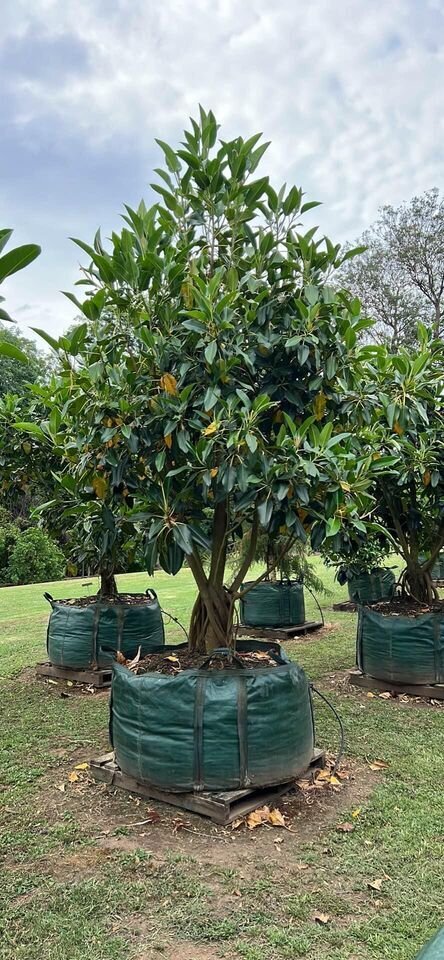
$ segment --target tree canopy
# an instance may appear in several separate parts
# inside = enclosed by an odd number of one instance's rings
[[[355,456],[350,454],[352,439],[342,428],[342,400],[338,388],[339,381],[350,385],[359,332],[369,324],[361,316],[359,302],[331,285],[332,274],[353,254],[301,227],[301,216],[313,206],[298,187],[274,189],[267,176],[254,176],[267,147],[259,134],[249,139],[218,140],[218,127],[213,114],[201,110],[178,150],[159,140],[166,166],[157,170],[159,202],[148,210],[142,201],[137,210],[126,207],[124,229],[106,247],[98,233],[92,246],[76,241],[91,259],[80,282],[88,289],[84,301],[69,294],[87,321],[58,343],[48,339],[59,353],[64,369],[50,403],[52,410],[45,429],[64,454],[64,482],[76,497],[87,488],[99,503],[106,536],[102,544],[102,564],[109,555],[124,516],[143,528],[147,568],[152,572],[157,562],[174,574],[186,558],[200,591],[190,626],[191,645],[200,649],[230,642],[234,605],[253,559],[260,530],[284,534],[283,551],[310,535],[315,546],[346,524],[362,526],[356,502],[365,497],[366,483]],[[251,550],[226,584],[226,560],[231,541],[251,530]],[[84,525],[91,531],[83,494],[76,507]]]

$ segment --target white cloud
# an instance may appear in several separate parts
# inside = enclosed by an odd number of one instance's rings
[[[15,130],[23,137],[32,122],[53,119],[55,139],[62,139],[68,130],[99,154],[111,150],[117,141],[132,143],[137,154],[152,153],[153,136],[177,139],[189,113],[195,112],[199,101],[215,111],[227,135],[261,130],[273,142],[266,165],[276,179],[299,182],[312,197],[323,200],[325,206],[317,216],[322,225],[335,239],[352,238],[371,222],[382,203],[397,203],[434,185],[442,186],[442,160],[435,145],[442,142],[444,119],[443,74],[444,52],[443,7],[435,0],[419,4],[413,0],[341,0],[334,4],[331,0],[194,0],[33,0],[6,0],[0,48],[18,37],[32,46],[32,37],[54,42],[67,37],[84,46],[88,61],[76,72],[60,73],[57,84],[37,72],[15,78]],[[118,211],[126,196],[109,197],[110,209]]]

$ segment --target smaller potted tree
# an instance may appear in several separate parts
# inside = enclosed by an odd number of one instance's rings
[[[156,593],[150,589],[144,594],[119,594],[115,574],[126,569],[133,559],[141,537],[132,516],[134,486],[139,483],[140,465],[136,451],[127,436],[125,420],[129,415],[129,399],[113,387],[113,344],[108,343],[108,362],[103,361],[101,336],[86,324],[75,328],[70,336],[50,341],[58,356],[57,373],[48,386],[39,388],[39,399],[47,415],[39,422],[17,422],[16,429],[27,430],[39,447],[41,462],[51,465],[52,498],[36,510],[49,530],[59,535],[66,534],[66,549],[73,564],[100,578],[97,596],[54,600],[50,594],[44,594],[52,609],[48,627],[47,645],[50,662],[55,666],[79,670],[108,667],[118,650],[131,659],[141,647],[141,654],[164,644],[164,626]]]
[[[391,543],[379,533],[370,533],[359,541],[349,539],[347,543],[342,545],[342,549],[338,552],[325,545],[321,553],[327,565],[336,567],[335,578],[341,586],[347,586],[350,602],[359,604],[363,603],[368,604],[392,598],[395,590],[396,578],[392,570],[382,564],[392,548]]]
[[[302,541],[295,542],[289,551],[285,551],[285,535],[282,529],[274,535],[270,532],[262,534],[258,537],[255,560],[265,568],[266,576],[260,583],[246,582],[242,585],[243,596],[240,601],[240,623],[247,627],[287,627],[303,625],[305,621],[304,585],[310,590],[323,593],[325,588],[310,562],[306,546]],[[239,556],[244,559],[249,549],[250,536],[248,533],[231,554],[232,561]]]
[[[373,607],[360,606],[358,623],[357,662],[362,674],[404,689],[407,685],[421,691],[421,685],[434,686],[438,697],[444,680],[444,637],[442,605],[431,573],[444,545],[444,466],[443,451],[444,423],[442,397],[444,342],[434,339],[420,324],[419,331],[419,348],[411,354],[404,350],[393,356],[384,346],[363,347],[361,354],[359,388],[348,395],[346,403],[362,469],[371,484],[373,506],[361,519],[363,532],[374,530],[376,525],[405,563],[397,596]],[[332,544],[333,549],[341,551],[341,534]]]

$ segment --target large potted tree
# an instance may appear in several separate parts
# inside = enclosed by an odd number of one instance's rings
[[[314,747],[309,687],[302,671],[276,650],[272,657],[233,645],[235,604],[266,576],[266,570],[246,584],[261,532],[281,536],[277,566],[311,524],[317,541],[334,534],[341,522],[358,523],[366,484],[357,474],[350,435],[342,433],[338,378],[351,385],[356,336],[367,323],[360,317],[359,304],[329,285],[331,274],[342,261],[339,246],[300,229],[300,217],[311,207],[297,187],[275,191],[266,177],[255,173],[266,147],[257,136],[218,142],[215,116],[202,110],[178,150],[159,141],[167,163],[155,187],[162,201],[151,208],[125,209],[126,227],[105,247],[98,235],[92,247],[82,243],[92,262],[84,271],[90,294],[78,307],[88,314],[92,303],[99,308],[102,330],[130,359],[114,366],[113,390],[119,391],[118,377],[132,384],[131,417],[126,421],[128,440],[136,444],[143,469],[136,494],[137,522],[145,523],[145,550],[149,573],[159,563],[174,574],[186,561],[197,589],[188,631],[189,648],[144,661],[137,677],[121,663],[114,667],[111,730],[118,763],[126,773],[174,791],[196,787],[226,788],[288,780],[307,765]],[[233,539],[249,533],[251,546],[230,575],[227,560]],[[120,322],[108,320],[116,312]]]
[[[438,685],[444,683],[444,638],[442,624],[442,605],[431,573],[444,544],[444,466],[443,453],[444,421],[442,404],[444,344],[431,338],[423,326],[419,330],[420,346],[412,353],[402,350],[394,356],[383,347],[363,347],[359,388],[348,397],[348,409],[362,457],[366,457],[367,477],[372,483],[373,504],[371,512],[361,518],[365,527],[377,525],[383,536],[388,537],[395,553],[400,555],[405,565],[397,597],[372,609],[364,606],[360,609],[357,646],[357,663],[363,673],[383,682],[404,685]],[[343,538],[340,530],[331,547],[340,549]]]
[[[393,597],[395,591],[396,577],[393,570],[383,564],[383,560],[387,558],[393,548],[392,541],[379,530],[368,533],[358,539],[354,537],[342,543],[339,551],[335,551],[330,544],[321,551],[326,565],[336,567],[335,578],[341,586],[347,586],[350,603],[373,603]]]
[[[164,643],[164,626],[156,593],[150,589],[144,594],[119,594],[115,574],[126,569],[135,553],[138,536],[132,517],[133,495],[140,467],[133,444],[125,439],[125,425],[129,404],[128,397],[114,391],[112,378],[115,359],[112,339],[104,344],[100,332],[83,324],[57,341],[49,339],[57,357],[56,371],[49,384],[37,389],[41,420],[30,414],[31,420],[15,423],[16,431],[27,431],[39,453],[40,473],[51,473],[52,496],[36,510],[49,531],[66,537],[65,549],[73,567],[100,578],[97,595],[55,600],[50,594],[44,594],[51,605],[47,639],[48,656],[53,666],[78,670],[109,667],[117,651],[131,658],[141,649],[142,654]]]

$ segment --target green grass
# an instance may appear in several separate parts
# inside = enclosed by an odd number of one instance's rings
[[[144,810],[123,794],[111,795],[91,782],[58,791],[75,764],[107,747],[107,697],[84,694],[62,699],[57,688],[37,682],[29,668],[45,657],[45,634],[48,606],[42,595],[45,588],[56,596],[84,596],[83,581],[0,589],[0,817],[1,883],[0,888],[0,960],[142,960],[153,957],[180,958],[180,944],[189,946],[185,957],[243,960],[281,960],[303,956],[315,960],[411,960],[440,922],[444,898],[443,851],[444,796],[441,771],[444,712],[436,707],[382,700],[330,683],[330,676],[354,664],[355,617],[331,612],[331,601],[345,596],[334,584],[331,570],[322,574],[334,595],[324,600],[327,621],[335,626],[318,637],[286,646],[339,709],[347,730],[347,753],[354,765],[356,781],[350,787],[350,809],[336,796],[320,807],[307,808],[278,849],[270,843],[270,832],[257,830],[252,840],[241,831],[234,836],[193,819],[198,838],[187,846],[173,828],[171,811],[163,810],[165,822],[155,827],[130,827],[144,818]],[[187,570],[173,579],[159,573],[153,580],[162,605],[186,624],[195,592]],[[324,705],[317,707],[318,741],[334,751],[338,732]],[[151,583],[144,575],[119,577],[120,589],[138,592]],[[368,772],[366,759],[383,758],[390,766],[382,777]],[[352,819],[353,807],[361,808],[352,833],[337,832],[334,824]],[[328,913],[330,921],[322,927],[313,920],[315,912]],[[182,636],[174,624],[166,629],[172,643]],[[384,880],[379,893],[367,885],[377,878]],[[103,835],[114,840],[108,848],[103,848]],[[315,607],[308,601],[308,617],[314,617]]]

